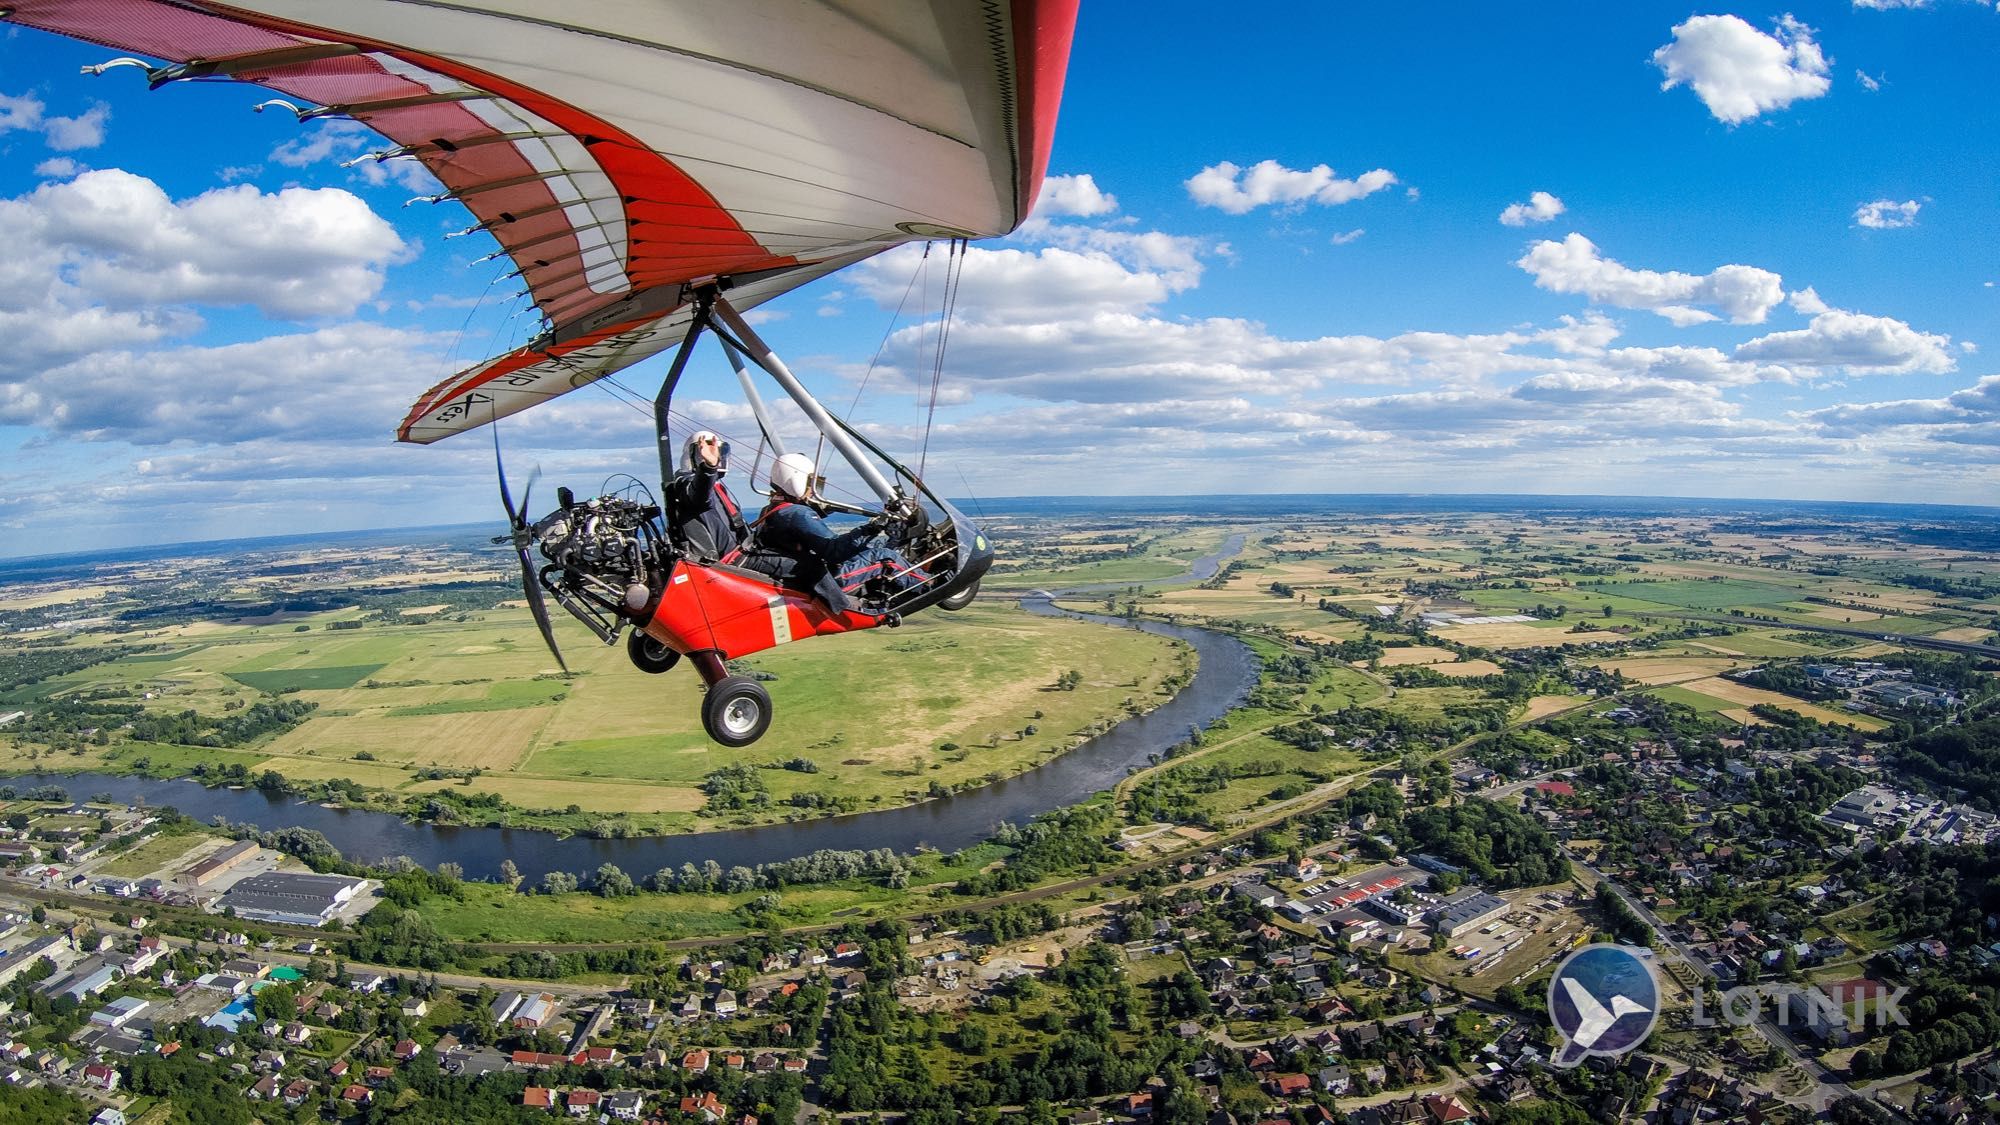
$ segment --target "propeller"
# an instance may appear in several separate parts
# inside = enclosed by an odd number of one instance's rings
[[[494,430],[496,470],[502,500],[509,516],[510,534],[493,538],[496,544],[509,543],[515,548],[521,567],[523,589],[532,614],[543,639],[565,675],[571,674],[553,636],[552,628],[541,586],[529,552],[535,541],[528,518],[528,505],[534,484],[540,473],[539,468],[533,471],[524,489],[521,506],[517,509],[512,501],[500,449],[497,424]]]

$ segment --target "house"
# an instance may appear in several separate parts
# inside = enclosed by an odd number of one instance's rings
[[[1438,1094],[1423,1098],[1423,1106],[1431,1121],[1438,1125],[1451,1125],[1468,1120],[1473,1116],[1471,1111],[1452,1094]]]
[[[388,976],[378,972],[367,971],[363,972],[350,972],[346,981],[347,987],[359,993],[370,994],[378,992],[388,984]]]
[[[90,1119],[90,1125],[127,1125],[127,1119],[124,1113],[116,1108],[107,1107],[99,1110],[97,1114]]]
[[[834,947],[834,959],[845,959],[857,956],[861,953],[861,947],[858,943],[848,942],[841,942]]]
[[[616,1065],[619,1057],[619,1053],[616,1048],[601,1046],[588,1048],[581,1053],[583,1064],[593,1066],[609,1066]]]
[[[595,1115],[602,1098],[601,1092],[591,1089],[576,1089],[570,1091],[565,1098],[569,1115],[576,1117],[587,1117]]]
[[[719,1017],[727,1017],[735,1014],[738,1009],[738,1000],[734,991],[727,989],[722,989],[717,994],[714,1000],[714,1013]]]
[[[515,1028],[521,1030],[535,1030],[547,1025],[557,1012],[558,1002],[552,994],[541,993],[523,1002],[515,1012],[511,1024]]]
[[[1269,1081],[1267,1087],[1274,1096],[1285,1098],[1299,1097],[1309,1093],[1312,1086],[1311,1080],[1301,1073],[1286,1073],[1274,1075]]]
[[[697,1074],[706,1072],[709,1067],[710,1059],[709,1052],[705,1049],[696,1049],[689,1052],[683,1057],[682,1064],[683,1068]]]
[[[302,1045],[308,1042],[313,1032],[311,1027],[298,1022],[286,1024],[282,1032],[282,1038],[286,1043],[294,1045]]]
[[[423,1047],[411,1039],[406,1038],[397,1042],[392,1049],[392,1056],[400,1062],[406,1062],[422,1053]]]
[[[87,1084],[108,1092],[117,1090],[120,1078],[119,1073],[111,1067],[99,1063],[84,1067],[83,1078]]]
[[[411,999],[403,1004],[401,1008],[402,1015],[407,1019],[420,1019],[428,1014],[429,1006],[426,1000],[420,999]]]
[[[303,1078],[293,1081],[283,1088],[281,1097],[285,1105],[292,1108],[300,1106],[310,1096],[313,1089],[312,1083]]]
[[[639,1120],[642,1114],[644,1099],[643,1092],[632,1090],[609,1091],[604,1097],[603,1104],[605,1111],[613,1118],[619,1120]]]
[[[721,1121],[726,1112],[726,1108],[713,1091],[706,1091],[699,1097],[683,1097],[679,1105],[680,1111],[684,1114],[701,1116],[711,1125]]]
[[[345,1102],[362,1105],[372,1104],[374,1091],[366,1086],[358,1084],[350,1084],[342,1091],[341,1098]]]
[[[278,1093],[278,1079],[276,1075],[265,1075],[247,1091],[245,1096],[254,1100],[272,1100],[276,1098]]]
[[[1331,1065],[1321,1069],[1316,1075],[1321,1089],[1330,1094],[1338,1095],[1346,1093],[1352,1087],[1352,1075],[1346,1067],[1341,1065]]]
[[[528,1086],[523,1090],[522,1101],[523,1108],[532,1108],[546,1110],[551,1110],[556,1107],[554,1101],[557,1092],[553,1089],[536,1086]]]

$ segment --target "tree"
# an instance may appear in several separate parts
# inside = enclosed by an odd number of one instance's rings
[[[510,859],[503,859],[500,869],[500,873],[502,880],[512,887],[517,887],[522,880],[522,876],[516,864]]]
[[[546,894],[561,894],[574,892],[580,883],[575,875],[562,871],[550,871],[544,875],[541,881],[541,891]]]
[[[619,897],[638,893],[631,878],[615,865],[607,862],[597,869],[594,884],[595,893],[602,897]]]

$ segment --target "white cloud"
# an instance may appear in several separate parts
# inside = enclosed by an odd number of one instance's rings
[[[1929,6],[1930,0],[1853,0],[1853,7],[1857,9],[1882,10],[1911,9],[1917,9]]]
[[[110,115],[109,108],[100,102],[84,113],[73,117],[46,117],[43,123],[43,130],[49,147],[61,151],[70,151],[100,147],[105,141],[105,125]]]
[[[1779,18],[1775,35],[1765,35],[1735,15],[1697,15],[1672,28],[1674,41],[1656,50],[1651,59],[1666,75],[1662,91],[1687,83],[1717,120],[1734,125],[1801,100],[1821,97],[1829,91],[1828,62],[1812,35],[1812,29],[1788,15]]]
[[[1870,92],[1877,92],[1882,88],[1882,79],[1868,75],[1863,71],[1856,69],[1855,74],[1857,82],[1866,90]]]
[[[0,135],[15,130],[41,132],[47,146],[60,152],[99,147],[105,140],[104,126],[110,115],[109,107],[99,102],[83,113],[73,116],[49,116],[45,103],[31,94],[16,96],[0,94]]]
[[[1345,232],[1332,235],[1329,240],[1334,245],[1347,245],[1364,236],[1366,232],[1364,228],[1355,228]]]
[[[1896,229],[1914,226],[1921,206],[1918,201],[1910,200],[1899,203],[1891,200],[1882,199],[1858,205],[1853,217],[1855,223],[1862,227],[1873,229]]]
[[[75,439],[157,445],[189,440],[230,443],[292,434],[323,440],[386,441],[423,380],[412,373],[441,373],[440,360],[449,338],[365,324],[341,324],[302,334],[274,336],[239,344],[140,351],[106,347],[0,387],[0,423],[34,426]]]
[[[385,139],[360,123],[350,120],[319,120],[313,130],[278,146],[269,154],[269,159],[284,166],[301,168],[324,162],[340,163],[372,150],[390,147]],[[347,170],[352,177],[375,187],[393,183],[417,194],[437,194],[443,187],[415,158],[399,158],[385,161],[366,160]]]
[[[1957,367],[1948,350],[1950,336],[1919,332],[1901,320],[1829,308],[1808,289],[1793,299],[1802,312],[1815,309],[1807,329],[1767,334],[1737,346],[1734,353],[1737,359],[1812,369],[1884,374],[1945,373]],[[1810,301],[1799,301],[1798,296],[1810,296]]]
[[[70,178],[85,170],[86,166],[69,157],[53,157],[38,163],[34,170],[36,175],[48,178]]]
[[[1051,176],[1045,178],[1034,212],[1036,216],[1044,218],[1063,216],[1089,217],[1110,214],[1117,211],[1119,206],[1116,197],[1099,189],[1092,175],[1086,174]]]
[[[150,180],[117,169],[86,172],[69,181],[45,184],[26,196],[0,202],[0,227],[16,254],[41,264],[43,291],[50,276],[60,276],[94,301],[117,307],[151,307],[187,303],[255,306],[269,315],[290,318],[346,314],[381,289],[384,268],[407,249],[394,229],[358,198],[343,190],[290,188],[269,195],[247,185],[222,188],[176,202]]]
[[[1532,223],[1546,222],[1565,212],[1566,207],[1560,199],[1545,191],[1534,191],[1528,202],[1511,204],[1499,215],[1499,220],[1504,226],[1520,227]]]
[[[1385,169],[1375,169],[1352,179],[1340,179],[1328,165],[1320,164],[1309,170],[1293,170],[1267,159],[1245,170],[1227,160],[1205,168],[1184,183],[1190,195],[1198,204],[1215,207],[1231,214],[1244,214],[1260,206],[1316,204],[1330,206],[1354,201],[1398,183],[1397,176]]]
[[[1654,311],[1679,327],[1714,320],[1714,314],[1692,306],[1709,305],[1737,323],[1761,323],[1784,296],[1780,275],[1744,265],[1724,265],[1704,275],[1634,269],[1602,256],[1597,247],[1580,233],[1570,233],[1561,243],[1546,240],[1535,243],[1515,265],[1533,275],[1537,286],[1555,292],[1581,294],[1598,303]]]

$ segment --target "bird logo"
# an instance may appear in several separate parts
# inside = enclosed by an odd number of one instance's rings
[[[1550,983],[1548,1009],[1552,1020],[1565,1042],[1550,1062],[1559,1067],[1573,1067],[1590,1054],[1613,1056],[1625,1054],[1641,1044],[1657,1022],[1660,992],[1648,950],[1603,943],[1581,947],[1562,961]]]

